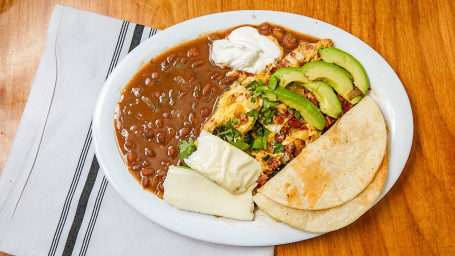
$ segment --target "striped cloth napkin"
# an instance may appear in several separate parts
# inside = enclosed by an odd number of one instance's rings
[[[156,29],[67,7],[56,4],[50,22],[45,49],[7,162],[0,179],[0,251],[15,255],[198,255],[273,255],[273,247],[238,247],[214,244],[194,240],[169,231],[157,225],[137,212],[121,199],[107,181],[96,159],[91,133],[92,115],[99,92],[106,78],[124,56],[143,41],[157,33]]]

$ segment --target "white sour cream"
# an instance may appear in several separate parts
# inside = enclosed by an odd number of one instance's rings
[[[229,35],[227,39],[217,40],[213,42],[210,57],[211,60],[215,65],[223,67],[229,67],[235,70],[245,71],[250,73],[257,74],[264,70],[266,66],[282,56],[282,50],[277,43],[265,36],[259,34],[255,28],[246,26],[233,30]]]

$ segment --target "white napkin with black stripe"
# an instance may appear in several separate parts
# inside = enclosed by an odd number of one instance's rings
[[[0,251],[15,255],[198,255],[273,255],[273,247],[237,247],[213,244],[194,240],[171,232],[155,224],[137,212],[121,199],[109,184],[97,162],[91,135],[91,120],[98,94],[105,80],[116,65],[126,54],[143,41],[157,33],[156,29],[62,6],[55,5],[48,31],[46,46],[11,151],[0,179]]]

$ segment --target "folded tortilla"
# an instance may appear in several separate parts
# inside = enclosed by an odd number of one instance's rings
[[[360,194],[350,201],[340,206],[324,210],[302,210],[286,207],[268,198],[261,193],[257,193],[253,198],[254,201],[260,209],[270,216],[291,226],[306,231],[320,233],[328,232],[339,229],[348,225],[356,220],[368,210],[379,196],[385,181],[388,165],[386,156],[372,181]]]
[[[384,157],[386,149],[387,137],[385,122],[380,110],[374,101],[366,95],[359,103],[346,113],[325,133],[319,138],[308,146],[280,172],[270,180],[259,190],[261,194],[284,206],[306,210],[321,210],[339,206],[353,199],[370,184]]]

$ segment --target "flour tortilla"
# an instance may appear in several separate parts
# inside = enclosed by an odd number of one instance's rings
[[[387,158],[385,157],[372,182],[368,185],[366,189],[353,199],[340,206],[324,210],[300,210],[283,206],[268,198],[261,193],[256,194],[253,199],[260,209],[270,216],[287,224],[293,227],[310,232],[323,233],[339,229],[348,225],[356,220],[368,210],[379,196],[385,181],[387,170]]]
[[[375,102],[366,95],[361,101],[339,119],[326,133],[303,149],[301,153],[280,172],[265,184],[260,190],[263,195],[284,206],[306,210],[318,210],[332,208],[348,202],[364,190],[373,178],[380,165],[385,154],[387,139],[386,127],[382,114]]]

